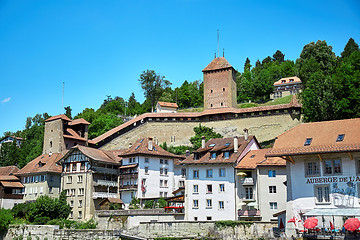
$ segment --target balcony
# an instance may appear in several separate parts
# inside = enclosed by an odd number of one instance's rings
[[[244,177],[246,178],[242,179],[241,184],[244,186],[250,186],[254,185],[254,181],[252,177]]]
[[[97,180],[93,182],[94,186],[102,186],[113,187],[117,187],[118,183],[115,181],[101,180]]]
[[[117,194],[115,193],[99,192],[93,192],[93,199],[102,198],[117,198]]]
[[[240,199],[245,202],[249,202],[256,201],[254,194],[240,194]]]
[[[134,173],[121,173],[120,175],[120,179],[137,179],[138,177],[138,173],[136,172]]]
[[[238,216],[243,217],[255,217],[260,216],[260,210],[238,210]]]
[[[99,167],[92,166],[91,168],[94,172],[98,173],[102,173],[116,175],[118,174],[118,170],[116,169],[109,168]]]
[[[119,190],[136,190],[138,185],[136,184],[132,184],[134,185],[121,185],[119,186]]]

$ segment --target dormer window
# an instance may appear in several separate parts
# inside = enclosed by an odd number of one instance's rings
[[[225,151],[224,154],[224,158],[227,159],[230,157],[230,152],[229,151]]]
[[[289,82],[294,82],[294,79],[290,79]]]
[[[214,153],[211,153],[211,159],[216,159],[216,152],[212,152]]]
[[[287,80],[282,80],[281,83],[285,83],[286,81]]]
[[[309,146],[311,144],[312,140],[312,138],[307,138],[304,144],[304,146]]]
[[[255,156],[256,155],[251,155],[250,158],[254,158]]]
[[[342,142],[344,138],[345,134],[339,134],[336,140],[336,142]]]
[[[230,144],[231,143],[227,143],[223,146],[229,146]]]
[[[209,147],[213,147],[217,144],[210,144]]]
[[[199,160],[199,154],[198,153],[194,153],[194,156],[195,160]]]

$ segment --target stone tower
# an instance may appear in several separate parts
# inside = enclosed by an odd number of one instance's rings
[[[213,60],[207,67],[203,69],[204,85],[204,110],[208,109],[225,108],[236,108],[237,102],[236,77],[235,69],[232,67],[224,57],[218,57],[213,59]]]

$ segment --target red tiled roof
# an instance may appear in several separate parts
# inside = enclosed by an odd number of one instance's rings
[[[47,119],[44,121],[46,122],[58,119],[61,119],[65,121],[71,122],[71,119],[66,116],[65,114],[61,114],[61,115],[54,116]]]
[[[165,157],[174,158],[176,159],[183,158],[183,156],[176,155],[172,153],[166,151],[159,146],[152,140],[151,139],[153,148],[152,150],[148,150],[149,138],[142,138],[144,139],[139,139],[133,144],[131,148],[127,149],[124,153],[120,154],[121,157],[137,155],[145,155],[154,156]]]
[[[14,138],[21,141],[24,140],[23,138],[14,136],[7,136],[5,137],[4,137],[1,139],[0,140],[1,141],[9,137]]]
[[[76,119],[72,120],[69,124],[71,126],[81,124],[90,125],[90,123],[84,119],[82,118],[78,119]]]
[[[287,156],[296,155],[313,154],[328,153],[343,152],[360,151],[360,118],[352,119],[330,121],[309,123],[305,123],[298,125],[287,131],[279,135],[275,141],[273,149],[266,154],[266,156]],[[309,145],[305,146],[305,141],[309,138],[313,139]],[[340,135],[344,134],[343,141],[337,141],[338,135]]]
[[[260,166],[286,166],[286,162],[284,159],[277,157],[266,158],[265,156],[267,152],[268,152],[272,149],[260,149],[256,150],[252,150],[247,153],[240,161],[238,165],[237,164],[236,169],[255,169]]]
[[[24,167],[19,171],[15,174],[18,175],[22,175],[38,173],[49,172],[61,173],[62,172],[62,168],[61,166],[57,164],[57,161],[61,159],[63,155],[60,153],[52,153],[51,155],[47,154],[45,154],[41,155],[30,162]]]
[[[130,165],[124,165],[120,167],[119,168],[119,169],[123,169],[136,167],[139,165],[137,164],[132,164]]]
[[[92,144],[96,144],[102,141],[127,127],[132,125],[137,122],[147,118],[196,118],[206,116],[219,114],[226,113],[240,114],[257,112],[266,111],[273,111],[287,109],[294,107],[302,107],[297,101],[295,96],[295,100],[288,104],[275,105],[269,106],[265,106],[249,108],[230,108],[208,109],[201,112],[189,112],[167,113],[145,113],[112,129],[105,133],[89,141]]]
[[[19,178],[13,175],[0,175],[0,181],[18,181],[19,179]]]
[[[121,161],[121,158],[117,157],[118,156],[115,157],[113,152],[117,153],[121,152],[118,150],[108,151],[104,151],[102,150],[84,146],[77,145],[77,146],[72,147],[65,155],[61,160],[66,159],[73,151],[78,150],[91,159],[97,161],[109,163],[119,165]]]
[[[237,153],[232,153],[228,159],[224,158],[222,152],[221,154],[217,154],[216,159],[212,159],[211,156],[211,152],[213,152],[213,149],[218,149],[218,151],[222,151],[222,147],[226,147],[227,148],[223,150],[232,151],[233,151],[234,147],[234,138],[224,138],[210,139],[205,145],[205,149],[209,149],[204,155],[199,158],[201,159],[195,160],[194,155],[195,154],[193,154],[189,156],[184,160],[183,159],[182,164],[203,164],[207,163],[211,164],[218,163],[235,163],[248,144],[249,144],[254,138],[256,142],[256,139],[254,136],[249,136],[248,140],[245,141],[244,137],[238,137],[238,149]],[[213,145],[211,144],[216,144],[212,147],[208,145]],[[198,148],[197,152],[200,152]],[[225,145],[225,144],[230,144],[226,146]]]
[[[15,166],[7,166],[5,167],[0,167],[0,175],[9,175],[14,174],[19,171],[19,170],[20,169]]]
[[[158,103],[156,103],[163,107],[167,107],[178,108],[178,105],[175,103],[166,102],[162,102],[158,101]]]
[[[86,141],[86,139],[80,136],[79,135],[77,132],[70,128],[66,128],[64,135],[65,138],[70,138],[82,141]]]
[[[302,82],[297,76],[293,76],[293,77],[282,78],[274,83],[273,85],[275,86],[278,85],[295,84],[302,83]],[[290,80],[293,80],[291,83]]]
[[[24,186],[19,182],[14,182],[4,181],[0,181],[1,184],[5,187],[19,188],[23,188]]]
[[[224,69],[228,68],[232,68],[232,67],[227,60],[223,57],[217,57],[219,58],[214,58],[211,63],[208,64],[207,67],[202,70],[204,72],[214,70]]]

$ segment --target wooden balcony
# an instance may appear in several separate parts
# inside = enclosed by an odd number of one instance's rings
[[[102,180],[98,179],[100,180],[97,180],[93,182],[94,186],[100,186],[113,187],[117,187],[118,183],[116,181]]]
[[[138,178],[138,174],[137,172],[135,173],[130,173],[120,174],[120,176],[119,176],[121,180],[128,179],[136,179]]]
[[[0,195],[0,198],[5,199],[23,199],[23,194],[8,194],[4,193]]]
[[[93,199],[102,198],[117,198],[117,193],[100,192],[93,192]]]
[[[118,170],[116,169],[108,168],[93,166],[90,168],[96,173],[103,173],[107,174],[116,175],[118,174]]]
[[[119,186],[119,190],[136,190],[138,185],[136,184],[132,184],[134,185],[121,185]]]

